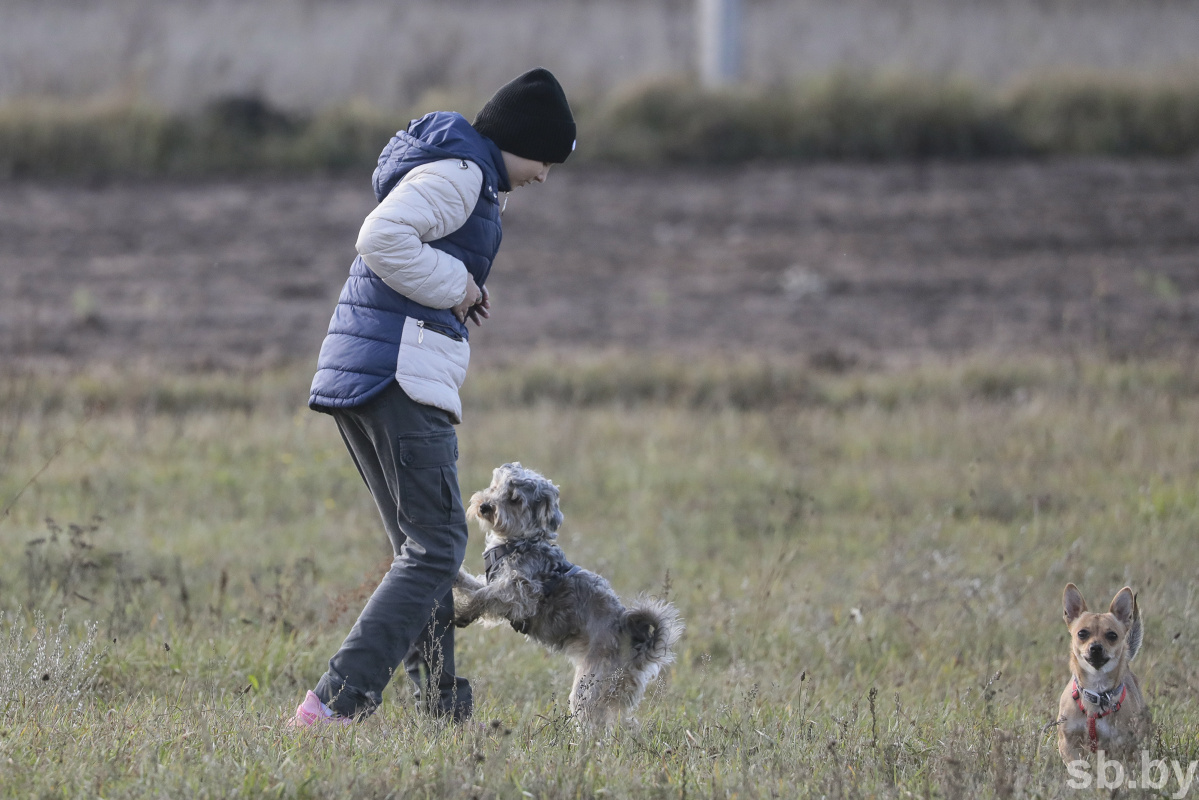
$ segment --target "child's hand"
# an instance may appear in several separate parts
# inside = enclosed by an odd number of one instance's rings
[[[465,322],[469,312],[474,306],[483,300],[487,296],[479,289],[472,276],[468,275],[466,293],[462,302],[452,307],[451,311],[460,322]]]
[[[481,288],[481,298],[477,303],[467,310],[466,314],[467,318],[471,319],[477,326],[481,326],[483,318],[488,320],[490,304],[488,291],[485,286]]]

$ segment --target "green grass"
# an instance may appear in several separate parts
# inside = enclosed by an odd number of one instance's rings
[[[1193,643],[1199,631],[1194,585],[1199,554],[1199,373],[1185,361],[1126,364],[1081,360],[970,361],[887,372],[822,373],[787,361],[678,363],[656,358],[544,360],[471,374],[466,390],[460,469],[465,492],[485,485],[495,464],[518,459],[561,485],[567,556],[607,576],[620,594],[668,593],[689,623],[676,665],[651,690],[640,711],[641,726],[596,742],[580,737],[565,716],[568,664],[504,628],[463,630],[458,665],[475,683],[478,723],[455,729],[417,716],[401,679],[389,687],[383,711],[354,730],[294,736],[280,726],[342,638],[390,555],[373,507],[328,418],[302,409],[308,375],[302,371],[255,376],[14,376],[0,383],[0,670],[0,796],[564,797],[1073,797],[1049,724],[1066,674],[1061,588],[1071,580],[1099,607],[1127,582],[1137,591],[1146,619],[1145,649],[1135,665],[1155,713],[1154,758],[1199,760]],[[467,567],[481,569],[481,542],[473,536]]]
[[[861,75],[840,73],[787,85],[707,91],[686,80],[666,80],[630,86],[601,98],[578,98],[576,112],[580,126],[578,160],[634,164],[731,163],[766,159],[792,161],[828,160],[962,159],[1070,155],[1184,157],[1199,151],[1199,78],[1185,71],[1176,78],[1151,80],[1117,73],[1039,75],[1000,91],[961,81],[911,75]],[[430,107],[390,113],[357,102],[306,116],[285,113],[254,97],[229,97],[189,114],[173,114],[137,105],[41,103],[27,100],[0,109],[0,178],[105,177],[303,172],[371,169],[389,136]],[[472,117],[479,103],[448,92],[425,100]]]

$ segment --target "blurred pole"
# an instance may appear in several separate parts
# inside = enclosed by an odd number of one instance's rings
[[[735,83],[740,79],[741,44],[741,0],[697,0],[699,69],[701,85],[712,88]]]

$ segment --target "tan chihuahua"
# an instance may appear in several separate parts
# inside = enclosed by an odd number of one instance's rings
[[[1081,593],[1073,583],[1068,583],[1063,594],[1064,617],[1070,632],[1070,668],[1072,676],[1060,699],[1058,725],[1059,753],[1067,764],[1099,751],[1115,757],[1131,757],[1149,729],[1150,717],[1137,680],[1130,667],[1140,648],[1142,640],[1142,620],[1135,596],[1127,585],[1115,595],[1106,614],[1090,612]]]

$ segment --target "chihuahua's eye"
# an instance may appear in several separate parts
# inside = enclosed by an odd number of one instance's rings
[[[1090,630],[1086,629],[1079,630],[1077,635],[1080,640],[1086,640],[1090,635]]]
[[[1110,642],[1114,642],[1118,640],[1118,635],[1114,631],[1110,631],[1105,634],[1105,638]]]

